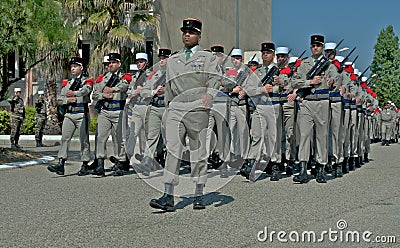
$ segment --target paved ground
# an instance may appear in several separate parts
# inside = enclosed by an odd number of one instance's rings
[[[0,171],[1,216],[0,221],[0,243],[2,247],[14,246],[19,247],[33,246],[38,247],[109,247],[113,246],[136,247],[315,247],[400,247],[400,195],[399,191],[400,181],[400,144],[383,147],[373,144],[371,158],[375,160],[340,179],[329,180],[327,184],[318,184],[314,181],[304,185],[294,184],[290,178],[285,178],[277,182],[272,182],[267,178],[263,177],[255,183],[247,183],[238,175],[217,191],[206,196],[207,209],[202,211],[193,211],[190,198],[175,198],[177,209],[174,213],[163,213],[150,208],[148,204],[150,199],[158,197],[162,194],[147,184],[150,179],[142,179],[134,173],[123,177],[111,177],[99,178],[95,176],[78,177],[75,173],[79,170],[80,164],[76,162],[68,162],[65,176],[58,176],[47,171],[45,164]],[[397,242],[389,244],[367,243],[362,239],[362,234],[373,241],[377,235],[396,236]],[[323,242],[300,242],[296,244],[288,239],[296,240],[296,233],[308,240],[308,232],[316,234],[319,240],[324,231],[329,232],[323,236]],[[46,155],[56,156],[59,146],[42,148],[31,148]],[[345,242],[346,234],[360,233],[360,242]],[[80,155],[73,145],[70,160],[76,160]],[[287,243],[278,241],[277,234],[280,230],[287,233],[281,239],[287,239]],[[347,224],[347,228],[339,229],[336,224],[340,220],[339,226]]]

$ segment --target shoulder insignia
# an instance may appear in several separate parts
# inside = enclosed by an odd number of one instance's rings
[[[68,79],[64,79],[62,82],[62,87],[65,87],[68,83],[69,82]]]
[[[96,83],[99,83],[103,80],[104,76],[103,74],[100,74],[96,80]]]
[[[89,86],[93,86],[94,82],[94,79],[93,78],[89,78],[85,80],[84,84],[91,85]]]
[[[338,69],[336,70],[340,70],[341,66],[340,62],[339,61],[335,59],[335,60],[332,61],[332,64]]]
[[[147,79],[149,80],[157,73],[158,69],[156,69],[150,73]]]
[[[228,70],[226,72],[226,76],[237,76],[237,70],[233,69]]]
[[[289,75],[291,74],[291,69],[288,67],[286,67],[280,70],[280,74],[284,74]]]
[[[132,80],[132,75],[128,73],[126,74],[125,74],[120,78],[127,81],[130,83]]]

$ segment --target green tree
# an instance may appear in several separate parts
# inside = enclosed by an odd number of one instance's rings
[[[120,52],[124,58],[123,69],[128,69],[132,46],[136,50],[141,50],[145,40],[144,33],[148,30],[156,31],[159,21],[157,16],[153,15],[150,10],[153,8],[154,0],[116,0],[112,1],[106,0],[66,0],[65,5],[70,17],[79,28],[79,34],[87,39],[96,41],[90,60],[90,75],[97,75],[103,70],[102,61],[104,54],[114,51]]]
[[[377,42],[374,47],[375,51],[374,57],[371,66],[371,72],[378,75],[373,79],[375,83],[375,90],[377,94],[379,100],[382,105],[383,101],[389,100],[393,101],[396,105],[400,104],[400,77],[400,59],[399,38],[395,35],[392,24],[385,29],[381,30],[380,34],[378,35]]]

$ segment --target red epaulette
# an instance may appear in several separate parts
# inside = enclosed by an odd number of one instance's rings
[[[123,80],[125,80],[129,82],[129,84],[132,80],[132,75],[128,73],[124,74],[121,78]]]
[[[62,82],[62,87],[65,87],[68,83],[69,82],[68,79],[64,79]]]
[[[104,76],[103,74],[100,74],[96,80],[96,83],[100,83],[102,80]]]
[[[150,73],[148,77],[148,80],[150,80],[155,74],[158,70],[159,69],[156,69]]]
[[[295,66],[296,66],[297,69],[301,64],[302,62],[302,59],[298,59],[296,62]]]
[[[94,79],[93,78],[89,78],[85,80],[84,83],[85,84],[92,86],[93,86],[94,82]]]
[[[291,69],[288,67],[286,67],[280,70],[280,74],[284,74],[289,75],[291,74]]]
[[[232,76],[236,77],[237,75],[237,70],[235,69],[231,69],[226,71],[226,76]]]
[[[348,73],[353,73],[354,71],[353,67],[350,65],[346,66],[345,67],[345,71]]]
[[[356,74],[352,74],[351,73],[350,78],[352,81],[356,81],[358,76]]]
[[[341,66],[340,62],[336,59],[335,58],[332,62],[335,67],[336,65],[337,70],[340,70]]]

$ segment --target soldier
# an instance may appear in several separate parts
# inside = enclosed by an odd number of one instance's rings
[[[316,181],[319,183],[327,183],[324,174],[324,168],[328,161],[328,147],[327,145],[329,117],[329,87],[335,80],[336,70],[332,64],[328,64],[328,68],[319,75],[307,75],[316,63],[318,63],[324,58],[322,53],[324,48],[324,36],[320,35],[311,35],[311,46],[312,57],[303,60],[297,71],[293,76],[293,82],[294,88],[298,88],[297,94],[301,99],[299,106],[298,116],[300,136],[299,150],[300,170],[300,174],[292,178],[296,182],[304,183],[308,182],[307,169],[307,162],[309,161],[311,151],[310,149],[313,138],[313,128],[315,128],[316,134],[316,147],[318,152],[316,153],[317,169]]]
[[[42,143],[43,135],[43,131],[46,123],[47,117],[46,110],[46,106],[44,96],[44,91],[38,91],[38,97],[35,101],[35,109],[36,107],[35,116],[35,133],[36,147],[42,147],[45,145]]]
[[[78,174],[86,174],[88,169],[88,164],[90,160],[89,126],[90,119],[88,105],[90,102],[90,95],[92,91],[94,80],[93,78],[89,78],[83,74],[83,59],[80,57],[72,57],[69,62],[71,73],[73,78],[70,80],[64,80],[62,83],[62,87],[60,95],[57,98],[62,114],[64,114],[64,118],[62,126],[62,132],[61,145],[58,154],[59,161],[57,165],[51,165],[47,167],[50,172],[54,172],[59,175],[64,175],[64,166],[67,159],[68,151],[70,142],[75,131],[78,130],[81,147],[81,156],[82,166]]]
[[[390,108],[391,106],[391,102],[387,101],[384,106],[381,113],[381,120],[382,146],[387,145],[385,146],[389,146],[389,142],[391,133],[391,128],[392,128],[396,117]]]
[[[276,115],[280,115],[275,110],[275,105],[280,105],[279,86],[280,88],[281,81],[278,76],[274,75],[272,84],[267,84],[261,81],[275,65],[273,61],[275,57],[275,47],[274,43],[268,42],[263,42],[261,46],[263,65],[255,70],[245,82],[244,89],[256,106],[255,112],[253,114],[251,123],[252,137],[252,141],[248,155],[245,161],[244,166],[240,171],[241,175],[252,181],[256,180],[255,175],[256,165],[263,158],[262,153],[265,147],[266,152],[265,155],[267,161],[272,171],[270,179],[272,181],[279,181],[279,172],[278,163],[280,159],[275,150],[275,142],[277,142],[277,120]]]
[[[232,135],[231,152],[233,155],[231,159],[233,163],[239,159],[246,159],[248,152],[250,143],[249,126],[250,120],[250,116],[248,104],[248,97],[245,93],[242,87],[244,82],[251,72],[250,67],[243,65],[243,54],[241,49],[233,49],[231,55],[232,59],[232,63],[235,67],[230,70],[226,71],[226,75],[227,79],[233,80],[236,84],[230,94],[232,100],[231,109],[230,129]]]
[[[144,102],[150,102],[146,115],[145,124],[147,146],[144,154],[144,158],[137,167],[142,171],[144,175],[149,175],[150,170],[157,168],[159,165],[154,159],[154,157],[159,157],[163,155],[156,155],[157,146],[162,139],[162,119],[165,109],[164,93],[166,78],[167,59],[171,54],[171,50],[167,48],[160,48],[158,53],[159,61],[159,68],[154,69],[147,79],[140,93],[141,97]]]
[[[129,170],[125,163],[126,159],[125,148],[122,131],[123,111],[125,106],[126,92],[132,79],[131,74],[124,74],[120,71],[121,65],[121,55],[118,53],[109,53],[109,73],[104,76],[101,81],[95,84],[92,98],[97,101],[95,109],[99,113],[97,126],[98,130],[97,149],[96,156],[98,160],[98,166],[93,170],[92,174],[101,176],[105,176],[104,165],[106,145],[109,136],[112,131],[114,131],[116,135],[117,151],[114,151],[117,160],[115,166],[114,176],[119,176],[123,175],[125,171]]]
[[[168,211],[174,211],[174,186],[178,185],[179,181],[179,160],[182,156],[186,134],[189,140],[191,167],[191,175],[196,185],[193,209],[204,209],[205,205],[203,197],[203,191],[207,178],[207,157],[205,145],[206,138],[205,131],[208,125],[209,110],[212,97],[209,93],[209,88],[217,90],[219,86],[220,79],[222,75],[216,56],[211,53],[205,51],[198,45],[201,38],[201,31],[202,23],[199,19],[193,18],[188,18],[183,20],[182,33],[182,41],[185,47],[181,52],[168,58],[168,64],[166,75],[165,100],[167,104],[167,113],[165,123],[165,128],[167,151],[167,155],[163,178],[165,189],[164,195],[160,198],[151,200],[150,205],[151,207]]]
[[[9,98],[8,101],[10,103],[11,107],[11,135],[10,133],[11,148],[20,148],[22,147],[18,144],[21,130],[23,122],[25,118],[25,113],[24,102],[22,98],[21,97],[21,88],[14,88],[14,96],[13,98]]]
[[[141,97],[140,94],[141,91],[146,82],[149,72],[147,69],[148,59],[148,55],[145,53],[137,53],[135,57],[135,62],[138,68],[138,72],[134,74],[128,91],[128,106],[132,109],[131,114],[128,119],[129,131],[128,145],[129,149],[127,151],[128,157],[132,157],[134,150],[131,149],[136,147],[136,141],[140,142],[139,143],[139,150],[137,154],[135,154],[135,158],[140,161],[143,159],[146,147],[145,128],[145,120],[146,114],[148,107],[148,103],[144,102]]]

